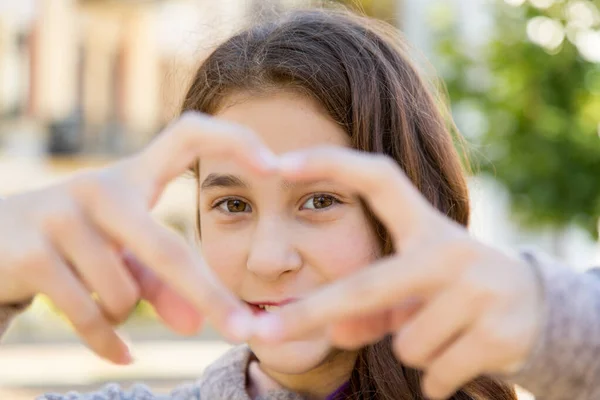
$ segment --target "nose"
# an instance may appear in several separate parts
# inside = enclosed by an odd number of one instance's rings
[[[252,239],[247,261],[247,269],[264,280],[273,281],[278,279],[283,275],[297,270],[301,268],[302,262],[300,255],[294,247],[291,238],[291,228],[288,223],[278,216],[262,217],[257,223]]]

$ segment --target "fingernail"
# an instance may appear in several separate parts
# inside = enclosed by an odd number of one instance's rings
[[[264,313],[266,314],[259,315],[258,319],[256,323],[256,328],[255,332],[256,336],[263,340],[268,341],[278,341],[281,339],[283,332],[283,328],[282,324],[281,319],[274,315]]]
[[[281,171],[291,173],[299,172],[304,166],[306,161],[305,157],[298,154],[289,154],[281,157],[279,161],[279,167]]]
[[[264,167],[269,170],[273,170],[277,168],[279,163],[279,161],[277,157],[270,151],[265,149],[261,149],[259,155],[263,164]]]
[[[121,331],[117,331],[116,333],[120,340],[121,341],[120,346],[121,349],[120,354],[118,361],[119,365],[128,365],[132,364],[134,359],[131,353],[131,349],[132,343],[129,337],[125,333]]]
[[[119,360],[119,364],[124,365],[128,365],[132,364],[134,360],[129,349],[127,347],[122,353],[122,354]]]
[[[244,341],[248,339],[253,333],[253,321],[251,316],[246,313],[234,313],[229,319],[227,324],[229,332],[234,336],[236,340]]]

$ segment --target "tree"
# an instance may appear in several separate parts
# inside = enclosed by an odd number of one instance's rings
[[[578,0],[537,1],[513,6],[499,0],[494,9],[496,24],[489,42],[475,51],[464,43],[455,24],[444,24],[437,34],[443,74],[454,109],[467,109],[482,117],[483,127],[479,133],[481,151],[474,155],[481,172],[491,174],[509,190],[514,211],[519,220],[532,227],[552,227],[561,230],[574,223],[596,236],[598,232],[597,220],[600,215],[600,17],[598,1]],[[546,8],[538,8],[530,3],[551,5]],[[470,137],[477,132],[463,132]]]

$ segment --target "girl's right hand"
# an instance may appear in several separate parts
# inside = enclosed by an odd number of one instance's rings
[[[102,169],[81,173],[62,183],[40,190],[10,197],[0,202],[0,305],[6,305],[25,301],[39,293],[45,294],[61,309],[90,348],[101,356],[116,363],[129,363],[130,357],[127,348],[112,326],[124,321],[140,298],[148,299],[165,322],[178,332],[191,333],[198,330],[205,316],[223,333],[233,339],[245,339],[243,320],[251,319],[251,313],[234,296],[224,289],[203,262],[198,252],[186,244],[182,238],[153,220],[149,212],[170,180],[181,174],[197,159],[210,156],[231,157],[258,174],[270,174],[274,169],[274,157],[252,133],[241,127],[196,113],[188,112],[167,128],[143,151]]]

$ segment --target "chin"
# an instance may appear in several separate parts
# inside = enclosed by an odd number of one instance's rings
[[[333,350],[326,339],[311,339],[313,340],[296,341],[278,344],[268,344],[253,340],[248,343],[252,351],[263,366],[278,373],[289,374],[300,374],[305,373],[317,367],[326,360]]]

